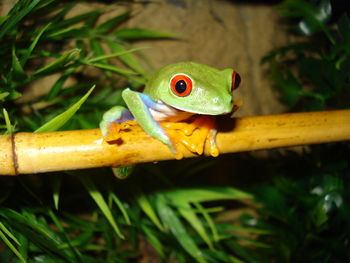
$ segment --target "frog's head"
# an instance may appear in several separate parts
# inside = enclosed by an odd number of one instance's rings
[[[156,72],[150,80],[145,88],[144,92],[150,95],[153,99],[158,100],[177,109],[192,113],[214,115],[230,113],[233,107],[233,97],[232,93],[240,84],[240,75],[231,69],[220,70],[204,65],[191,62],[179,62],[181,63],[172,64],[165,67]]]

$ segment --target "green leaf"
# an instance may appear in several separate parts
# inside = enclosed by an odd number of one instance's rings
[[[47,38],[52,38],[57,40],[65,38],[75,38],[80,37],[87,36],[88,32],[88,30],[87,26],[75,25],[55,31],[49,34],[48,34]]]
[[[51,88],[46,97],[46,100],[50,100],[49,101],[57,97],[66,81],[70,75],[74,73],[76,71],[76,67],[72,67],[68,69],[67,69],[54,84]]]
[[[29,47],[26,51],[26,53],[21,57],[20,62],[21,66],[23,67],[29,58],[37,44],[39,40],[42,35],[51,25],[51,23],[49,23],[43,27],[38,33]]]
[[[128,50],[112,53],[95,57],[91,58],[90,57],[87,61],[88,63],[92,63],[103,60],[111,58],[117,57],[134,52],[139,50],[146,49],[142,47],[138,47],[140,48],[135,48]]]
[[[52,187],[53,189],[53,197],[55,209],[58,210],[59,201],[61,185],[62,183],[62,176],[60,175],[53,175]]]
[[[69,28],[73,25],[80,23],[84,21],[88,21],[91,19],[95,20],[101,13],[101,11],[99,10],[90,11],[70,18],[65,18],[68,12],[70,12],[73,7],[74,9],[75,3],[71,3],[73,4],[66,5],[64,9],[62,11],[52,18],[52,26],[48,34],[55,34],[55,32],[60,32],[65,29]],[[86,26],[88,26],[87,23]]]
[[[10,249],[18,258],[21,262],[25,263],[27,262],[23,256],[21,254],[15,247],[8,238],[7,238],[2,230],[5,229],[6,231],[6,233],[10,233],[10,231],[6,229],[4,225],[0,222],[0,237],[1,239]],[[11,236],[13,237],[12,233]]]
[[[52,210],[48,209],[48,213],[58,230],[63,234],[64,239],[67,243],[68,246],[74,254],[75,258],[76,258],[75,262],[83,262],[81,253],[79,251],[77,248],[72,246],[71,241],[71,240],[65,230],[60,221],[57,217],[53,212]]]
[[[106,21],[97,27],[96,30],[97,33],[106,33],[112,30],[117,26],[128,19],[130,16],[130,11],[128,11],[121,14]]]
[[[301,84],[291,71],[288,69],[283,70],[279,64],[275,59],[271,59],[270,64],[270,77],[275,83],[275,88],[281,92],[281,101],[285,104],[289,106],[294,106],[298,102],[301,95],[302,88],[303,88]]]
[[[114,218],[112,213],[104,199],[101,193],[97,188],[93,181],[92,180],[89,175],[85,175],[83,176],[79,176],[79,178],[82,183],[85,187],[90,195],[96,203],[114,230],[117,235],[122,239],[124,239],[124,235],[121,232]]]
[[[15,10],[19,8],[19,6],[26,2],[23,1],[19,1],[13,8],[10,12],[10,14],[7,19],[2,25],[0,28],[0,40],[10,31],[31,11],[41,0],[32,0],[34,1],[29,1],[29,5],[25,7],[21,10]]]
[[[20,81],[26,79],[27,77],[27,76],[21,64],[16,55],[15,48],[13,45],[12,52],[12,73],[11,71],[14,80],[16,81]]]
[[[310,35],[320,29],[322,30],[331,42],[333,44],[335,44],[335,41],[328,29],[326,23],[330,20],[332,8],[329,0],[321,0],[318,6],[303,0],[287,0],[276,6],[282,11],[283,9],[282,15],[289,17],[301,17],[302,19],[298,24],[297,30],[305,35]]]
[[[244,261],[240,260],[240,259],[229,254],[224,252],[225,251],[218,250],[214,250],[216,251],[206,251],[210,256],[216,258],[220,260],[219,262],[232,263],[247,263]],[[215,262],[217,262],[216,260]]]
[[[180,189],[176,189],[165,192],[166,196],[171,199],[175,202],[199,202],[216,201],[220,200],[243,199],[252,199],[253,196],[250,194],[234,188],[230,187],[213,187],[211,188],[198,188]]]
[[[165,197],[159,194],[156,201],[157,210],[163,223],[168,227],[176,239],[187,253],[191,255],[197,262],[201,263],[205,263],[206,261],[202,252],[198,247],[195,242],[189,234],[187,230],[183,225],[175,212],[170,208],[166,202]]]
[[[188,202],[179,202],[175,204],[179,212],[188,222],[195,230],[199,235],[206,243],[209,247],[210,249],[214,249],[212,242],[207,234],[205,229],[200,219],[199,219],[194,211],[195,211]]]
[[[208,225],[211,230],[213,237],[214,241],[217,242],[219,241],[219,238],[218,231],[215,224],[213,220],[210,216],[208,212],[200,203],[196,202],[194,202],[195,207],[196,207],[201,214],[202,214],[206,221]]]
[[[138,192],[138,196],[137,194],[136,200],[138,204],[142,210],[150,219],[158,228],[159,230],[163,231],[165,230],[163,226],[159,220],[153,208],[146,195],[139,190],[137,190]]]
[[[104,49],[102,45],[99,40],[95,39],[91,39],[89,43],[90,43],[90,46],[96,57],[97,56],[101,56],[105,54]]]
[[[80,49],[75,48],[66,52],[57,59],[42,68],[38,70],[34,73],[34,76],[48,74],[56,71],[60,69],[66,65],[68,63],[74,61],[80,52]]]
[[[150,243],[155,249],[160,256],[162,258],[166,257],[165,256],[164,246],[163,246],[161,241],[158,238],[156,233],[144,224],[142,224],[141,227],[143,231],[144,232],[146,237]]]
[[[137,75],[137,73],[126,69],[121,68],[108,64],[96,63],[92,63],[93,66],[116,73],[117,73],[124,76]]]
[[[0,93],[0,100],[2,100],[9,95],[9,92],[2,92],[4,93]]]
[[[117,206],[121,212],[124,218],[127,225],[131,225],[131,222],[127,212],[124,206],[118,197],[112,192],[110,192],[110,197],[112,200]]]
[[[0,27],[8,18],[8,16],[0,16]]]
[[[121,39],[126,40],[130,40],[151,39],[177,39],[180,37],[176,35],[166,32],[156,30],[152,30],[139,28],[124,28],[115,32],[115,36]]]
[[[1,221],[0,223],[0,231],[3,231],[5,235],[6,234],[9,237],[18,245],[20,245],[20,243],[17,239],[5,226]]]
[[[120,60],[132,69],[137,72],[144,75],[145,74],[145,70],[144,69],[134,55],[135,54],[129,53],[127,53],[120,56],[119,57]],[[115,42],[109,41],[106,42],[113,53],[124,52],[128,51],[127,50],[124,46]]]
[[[249,251],[247,251],[244,247],[240,245],[232,238],[230,239],[228,239],[227,242],[235,252],[245,260],[248,262],[253,263],[258,263],[258,261],[254,259]]]
[[[61,127],[78,111],[81,106],[86,100],[93,90],[94,90],[95,86],[93,86],[81,99],[64,112],[60,114],[42,126],[33,132],[50,132],[58,130]]]
[[[8,114],[5,108],[3,108],[3,113],[5,121],[7,132],[5,133],[10,134],[12,134],[14,132],[14,128],[11,124]]]
[[[337,23],[337,26],[339,33],[343,39],[343,41],[347,42],[347,44],[350,40],[350,19],[345,13],[339,20]]]
[[[49,254],[54,254],[58,255],[60,259],[64,259],[69,262],[72,262],[71,256],[71,252],[67,250],[59,250],[58,245],[61,241],[60,237],[49,227],[43,218],[37,219],[35,215],[31,212],[23,211],[23,214],[20,214],[10,209],[2,208],[0,212],[0,216],[6,220],[7,224],[18,233],[24,236],[28,237],[31,243],[36,246],[39,250]]]

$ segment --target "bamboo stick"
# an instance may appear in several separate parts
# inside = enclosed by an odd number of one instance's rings
[[[148,136],[142,131],[131,134],[122,142],[111,144],[104,142],[98,129],[67,131],[47,133],[21,133],[0,136],[0,175],[13,175],[88,168],[108,166],[120,166],[138,163],[174,159],[173,155],[166,146],[159,141]],[[221,154],[272,148],[350,140],[350,110],[339,110],[337,111],[330,111],[306,113],[298,113],[263,116],[244,117],[225,120],[219,123],[219,132],[217,136],[217,144]],[[183,157],[194,157],[195,155],[189,152],[185,152]]]

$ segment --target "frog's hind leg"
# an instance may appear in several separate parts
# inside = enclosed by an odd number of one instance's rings
[[[119,138],[119,132],[121,128],[121,123],[123,123],[127,121],[134,121],[134,118],[130,111],[126,108],[122,106],[115,106],[103,114],[102,121],[101,121],[99,126],[103,136],[106,141],[115,140]]]

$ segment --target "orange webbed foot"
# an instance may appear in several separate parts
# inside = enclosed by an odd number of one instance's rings
[[[208,140],[210,148],[209,150],[210,154],[215,157],[218,156],[219,152],[215,142],[216,131],[215,128],[215,119],[209,116],[197,116],[192,118],[192,122],[162,122],[161,125],[173,143],[175,148],[178,152],[180,151],[179,146],[182,145],[190,151],[199,155],[203,154],[205,145]]]

